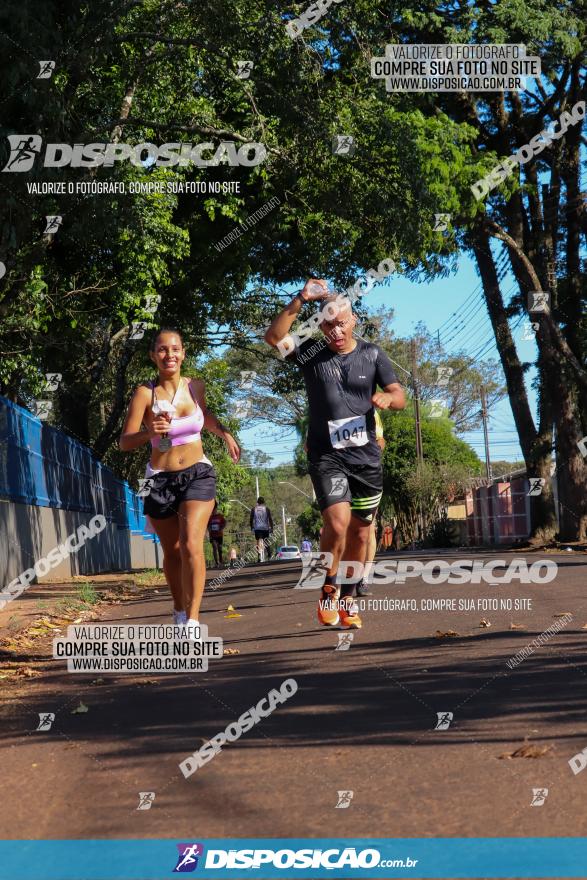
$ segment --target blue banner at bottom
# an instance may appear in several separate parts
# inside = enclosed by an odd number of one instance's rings
[[[0,880],[164,880],[182,875],[223,880],[252,877],[291,880],[295,878],[370,878],[452,878],[583,878],[587,878],[587,838],[471,838],[413,839],[269,839],[98,840],[0,841]]]

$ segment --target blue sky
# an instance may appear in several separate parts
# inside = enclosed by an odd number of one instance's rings
[[[440,331],[440,337],[448,352],[464,351],[472,355],[481,356],[483,360],[498,359],[490,323],[473,259],[462,255],[456,272],[451,276],[424,283],[410,281],[399,275],[392,275],[368,293],[368,304],[374,309],[383,306],[394,309],[394,330],[400,336],[411,336],[419,322],[423,321],[431,332]],[[492,460],[522,460],[508,397],[491,409],[489,414],[490,452]],[[295,431],[277,436],[275,426],[267,422],[241,432],[240,436],[245,448],[261,450],[272,456],[273,464],[291,461],[297,440]],[[534,362],[536,354],[535,342],[522,339],[525,319],[515,319],[511,324],[521,360]],[[483,432],[479,430],[463,436],[484,461]],[[515,289],[513,276],[506,274],[502,282],[502,290],[506,304]],[[534,390],[528,387],[531,404],[535,409],[536,403]]]

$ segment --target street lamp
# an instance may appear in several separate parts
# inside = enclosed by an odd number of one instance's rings
[[[251,508],[248,507],[242,502],[238,499],[228,499],[227,503],[235,502],[239,504],[245,508],[246,510],[250,512]]]
[[[306,497],[314,501],[316,500],[315,491],[312,485],[312,495],[310,496],[309,494],[302,490],[294,484],[289,481],[278,481],[278,483],[284,485],[286,484],[291,486]]]

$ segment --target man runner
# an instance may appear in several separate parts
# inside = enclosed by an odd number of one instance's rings
[[[254,533],[259,564],[265,560],[265,548],[266,542],[274,528],[273,521],[270,510],[266,505],[263,497],[258,497],[256,505],[250,510],[250,527]]]
[[[376,442],[374,409],[404,409],[405,397],[388,357],[377,345],[352,337],[356,321],[349,299],[328,293],[326,281],[310,279],[303,288],[272,322],[265,335],[266,342],[274,347],[292,352],[287,356],[300,367],[305,381],[309,410],[309,427],[307,441],[310,474],[323,520],[320,543],[326,573],[318,609],[318,621],[325,626],[361,627],[362,623],[353,598],[355,583],[343,583],[338,597],[336,581],[340,559],[358,562],[360,572],[365,561],[370,528],[382,494],[381,450]],[[310,339],[297,348],[289,332],[304,304],[313,301],[323,301],[319,326],[325,338],[323,345]]]

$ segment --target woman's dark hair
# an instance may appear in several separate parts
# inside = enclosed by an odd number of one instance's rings
[[[184,344],[183,337],[180,331],[175,328],[169,327],[163,327],[158,330],[153,338],[152,338],[149,349],[153,353],[155,350],[157,341],[159,337],[162,333],[172,333],[178,336],[181,342],[182,348],[185,348]]]
[[[263,497],[258,497],[257,500],[257,504],[264,504],[265,502]]]

